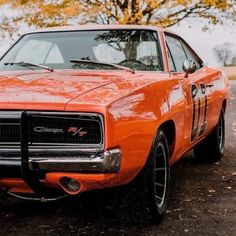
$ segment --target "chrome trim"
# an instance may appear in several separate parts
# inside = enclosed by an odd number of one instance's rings
[[[97,147],[103,147],[103,143],[99,144],[85,144],[77,145],[79,144],[61,143],[41,143],[34,144],[28,143],[29,150],[30,149],[35,149],[39,148],[44,149],[48,149],[50,150],[54,148],[57,149],[61,149],[68,148],[68,149],[72,147],[75,148],[80,148],[78,149],[84,148],[82,149],[90,147],[92,148]],[[20,145],[20,142],[14,142],[8,143],[4,142],[0,142],[0,151],[6,149],[19,149]],[[3,146],[4,145],[6,146]]]
[[[77,148],[75,147],[82,148],[98,148],[101,150],[105,149],[104,148],[104,140],[105,140],[104,136],[105,132],[104,123],[104,118],[102,114],[94,112],[87,112],[89,113],[83,112],[57,112],[39,111],[35,111],[27,110],[26,112],[31,115],[38,115],[44,117],[46,116],[44,115],[51,115],[52,118],[62,118],[63,120],[63,117],[58,117],[55,115],[68,115],[70,116],[77,115],[81,117],[89,117],[93,118],[95,117],[99,118],[100,122],[98,120],[100,126],[101,134],[101,143],[95,144],[84,144],[64,143],[29,143],[28,145],[30,149],[34,146],[40,146],[45,147],[49,149],[51,149],[54,147],[63,147],[61,146]],[[19,122],[20,120],[20,115],[22,111],[18,111],[10,110],[9,111],[5,110],[4,111],[0,111],[0,118],[19,119]],[[9,149],[12,148],[12,145],[19,145],[18,147],[20,146],[20,142],[0,142],[0,152],[2,148],[2,145],[6,145]],[[72,119],[74,118],[72,117],[67,117]],[[20,125],[20,122],[18,124],[16,125]]]
[[[82,155],[77,158],[29,158],[29,166],[31,170],[57,171],[61,171],[66,172],[64,171],[80,172],[78,171],[87,172],[93,172],[112,173],[116,173],[120,170],[121,160],[121,149],[114,149],[112,150],[106,151],[100,154],[92,154],[89,158]]]
[[[56,157],[60,159],[60,160],[64,158],[70,157],[74,159],[79,158],[77,157],[84,156],[89,157],[90,155],[95,154],[103,153],[103,149],[99,148],[81,148],[69,149],[68,147],[63,149],[54,147],[55,148],[50,149],[42,148],[33,149],[29,149],[29,158],[33,158],[31,159],[37,158],[41,159],[42,158],[46,158],[50,159]],[[0,149],[0,159],[4,160],[18,158],[20,161],[21,157],[21,150],[20,148],[14,149],[6,148],[8,149]]]
[[[29,152],[43,152],[47,151],[58,152],[64,151],[71,152],[79,152],[77,151],[86,152],[92,152],[101,151],[101,148],[89,148],[83,147],[85,148],[79,147],[73,147],[73,149],[67,146],[60,146],[60,148],[59,148],[56,146],[32,146],[30,147],[29,148]],[[3,152],[19,152],[22,150],[18,147],[20,146],[0,146],[0,153]],[[1,157],[1,153],[0,155]]]
[[[54,111],[56,112],[40,111],[35,111],[27,110],[27,112],[31,114],[50,115],[78,115],[87,116],[91,116],[91,118],[95,116],[100,117],[102,117],[102,115],[98,113],[94,112],[69,112],[65,111],[67,112],[62,111],[64,112],[60,112]]]
[[[44,146],[60,146],[64,145],[67,146],[90,147],[97,147],[104,144],[104,120],[102,115],[97,113],[93,113],[67,112],[39,112],[35,111],[31,112],[32,111],[27,111],[27,113],[32,114],[38,115],[42,117],[43,118],[45,118],[45,115],[51,115],[50,118],[65,119],[66,121],[66,117],[57,117],[56,115],[67,115],[71,116],[76,115],[82,116],[77,118],[70,117],[67,117],[68,118],[77,120],[75,119],[83,118],[81,117],[83,116],[92,118],[97,117],[99,118],[100,122],[96,120],[96,122],[98,122],[100,127],[101,137],[101,142],[97,144],[81,144],[63,143],[58,143],[60,144],[54,143],[39,143],[37,142],[33,143],[30,145],[29,146],[37,145]],[[84,120],[86,120],[85,118]]]
[[[20,126],[20,123],[2,123],[0,124],[9,125]]]
[[[121,166],[121,162],[122,156],[121,149],[117,148],[106,151],[102,152],[89,152],[83,151],[77,152],[76,156],[61,157],[57,157],[53,156],[47,157],[44,156],[40,157],[35,157],[29,156],[29,166],[30,170],[34,171],[57,172],[87,172],[110,173],[115,173],[119,172]],[[14,157],[0,157],[0,167],[9,166],[21,168],[21,157],[12,156]]]

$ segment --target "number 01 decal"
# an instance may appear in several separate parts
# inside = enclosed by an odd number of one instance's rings
[[[192,113],[192,121],[191,138],[191,142],[194,140],[198,133],[199,133],[199,137],[200,136],[205,132],[206,126],[207,105],[208,104],[207,101],[206,88],[205,83],[200,83],[200,88],[199,88],[194,84],[191,85],[192,102],[192,106],[193,110]],[[201,116],[201,108],[202,106],[204,110],[202,122],[203,123],[199,124]],[[200,104],[202,104],[201,100],[204,100],[203,105]],[[199,92],[200,90],[200,94]]]

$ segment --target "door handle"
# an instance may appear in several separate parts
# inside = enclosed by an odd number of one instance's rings
[[[205,86],[210,88],[214,86],[214,84],[208,84]]]

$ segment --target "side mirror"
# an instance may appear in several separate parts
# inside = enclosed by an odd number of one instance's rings
[[[197,69],[197,65],[195,61],[191,59],[187,59],[183,62],[183,66],[182,67],[185,73],[186,73],[186,78],[188,75],[189,74],[190,74],[194,73]]]

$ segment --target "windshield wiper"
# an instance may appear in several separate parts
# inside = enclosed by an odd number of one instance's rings
[[[45,69],[51,72],[55,71],[51,68],[40,64],[36,64],[28,62],[21,61],[23,62],[7,62],[3,64],[6,65],[17,65],[26,67],[30,68],[31,66],[38,67]]]
[[[131,68],[123,66],[117,65],[118,64],[109,63],[98,61],[93,60],[77,59],[71,59],[70,62],[73,63],[85,63],[99,65],[110,66],[120,69],[128,71],[132,73],[133,74],[136,72]]]

